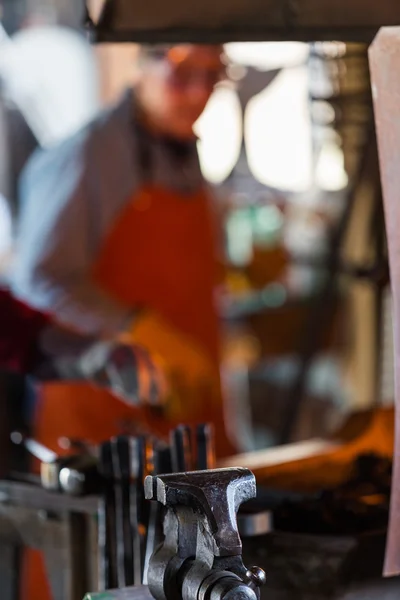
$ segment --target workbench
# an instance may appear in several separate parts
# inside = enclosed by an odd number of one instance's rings
[[[53,600],[80,600],[88,590],[97,588],[97,533],[96,518],[98,502],[97,497],[88,497],[76,498],[61,494],[50,493],[33,484],[4,481],[0,481],[0,576],[1,600],[16,600],[18,592],[18,563],[24,546],[42,551],[45,558],[45,562],[53,595]]]
[[[45,563],[49,573],[54,600],[82,600],[87,591],[98,589],[97,515],[98,498],[94,496],[78,498],[46,491],[37,486],[27,483],[0,481],[0,582],[2,600],[15,600],[17,587],[16,562],[23,545],[45,552]],[[359,537],[309,536],[275,532],[267,535],[243,539],[243,556],[245,564],[258,564],[267,571],[267,584],[262,590],[262,600],[291,600],[296,597],[306,600],[356,600],[367,588],[371,594],[368,598],[390,599],[400,592],[400,579],[379,581],[382,570],[386,537],[383,531]]]

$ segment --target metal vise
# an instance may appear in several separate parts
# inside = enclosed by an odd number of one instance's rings
[[[256,484],[254,475],[246,468],[229,468],[154,476],[148,476],[145,481],[145,494],[147,499],[159,501],[166,509],[164,519],[164,541],[154,552],[150,560],[148,578],[150,592],[156,600],[259,600],[259,588],[265,581],[266,575],[258,566],[247,570],[242,561],[242,545],[237,526],[236,517],[240,504],[256,496]]]

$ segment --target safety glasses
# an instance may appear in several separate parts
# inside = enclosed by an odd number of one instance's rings
[[[186,46],[176,46],[166,51],[162,57],[168,70],[167,75],[168,82],[175,90],[184,92],[193,86],[201,86],[208,90],[212,90],[217,85],[228,78],[227,71],[227,66],[222,54],[220,58],[215,57],[207,58],[199,62],[193,60]]]

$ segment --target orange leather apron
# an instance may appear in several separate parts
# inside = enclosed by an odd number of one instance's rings
[[[180,412],[166,421],[146,422],[157,433],[164,433],[179,422],[196,423],[204,421],[214,421],[217,431],[217,453],[221,456],[232,451],[224,432],[222,398],[219,385],[219,347],[218,322],[213,303],[213,295],[217,277],[217,263],[215,257],[214,229],[207,194],[202,191],[189,198],[157,187],[144,186],[126,206],[117,220],[102,248],[92,275],[102,287],[129,305],[150,308],[160,315],[166,322],[195,343],[207,357],[213,367],[218,386],[196,392],[196,400],[180,403]],[[140,420],[142,416],[139,409],[129,407],[107,392],[83,383],[54,383],[41,386],[35,433],[36,438],[53,449],[58,450],[57,441],[60,436],[81,437],[97,443],[121,431],[121,422]],[[37,553],[31,552],[25,570],[23,600],[47,600],[43,563]]]

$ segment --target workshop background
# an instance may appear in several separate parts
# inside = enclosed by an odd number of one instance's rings
[[[379,479],[389,477],[387,461],[392,441],[394,390],[393,328],[385,233],[374,124],[367,43],[303,42],[230,43],[224,48],[230,60],[230,81],[219,85],[196,127],[202,171],[215,193],[224,228],[224,242],[229,269],[218,296],[223,342],[222,375],[230,404],[227,411],[227,426],[239,442],[238,451],[248,454],[249,467],[260,467],[257,479],[262,483],[268,464],[274,465],[265,478],[269,486],[298,491],[330,488],[350,474],[349,455],[362,474],[364,465],[356,457],[366,452]],[[76,31],[79,0],[35,0],[19,2],[19,14],[12,0],[3,2],[3,17],[0,21],[0,63],[1,99],[22,115],[40,145],[49,146],[72,134],[120,96],[125,87],[134,81],[138,47],[134,44],[104,44],[93,48],[86,37]],[[336,584],[379,575],[382,569],[385,534],[381,521],[387,519],[389,491],[385,488],[385,515],[379,514],[379,535],[370,535],[375,523],[372,518],[361,535],[346,530],[342,537],[334,535],[338,514],[329,523],[310,520],[310,531],[304,531],[314,504],[290,515],[282,509],[275,521],[282,520],[284,535],[274,534],[261,546],[258,538],[250,539],[245,549],[255,564],[268,557],[276,600],[285,600],[297,594],[306,600],[334,597]],[[13,265],[13,237],[17,219],[9,191],[14,185],[7,163],[6,140],[0,138],[0,275],[5,281]],[[323,461],[298,471],[291,461],[313,449],[353,440],[355,430],[362,440],[337,455],[337,466]],[[283,444],[311,441],[307,444],[288,448],[275,460]],[[93,16],[103,3],[93,1]],[[314,534],[319,525],[325,530],[320,538]],[[383,468],[372,461],[385,457]],[[91,532],[91,545],[96,546],[95,535]],[[228,460],[222,466],[235,466]]]
[[[352,410],[393,402],[393,370],[389,287],[377,284],[373,264],[383,252],[370,227],[379,209],[379,183],[365,186],[358,175],[366,152],[371,143],[372,109],[366,44],[314,43],[229,43],[225,49],[231,62],[231,81],[218,87],[197,126],[202,171],[218,195],[218,206],[224,219],[226,251],[230,267],[221,298],[221,319],[224,329],[223,375],[234,409],[229,426],[239,432],[242,450],[265,448],[279,442],[330,434]],[[137,47],[133,44],[103,44],[93,50],[81,36],[66,28],[43,30],[42,25],[56,21],[70,25],[75,17],[72,8],[57,12],[52,1],[31,4],[29,21],[10,43],[5,32],[2,39],[2,70],[5,89],[22,112],[42,145],[51,144],[74,132],[102,108],[115,102],[126,87],[134,81]],[[3,199],[0,216],[2,263],[6,262],[11,244],[11,218]],[[15,26],[11,19],[4,26],[10,33]],[[319,318],[314,310],[319,301],[322,306]]]

